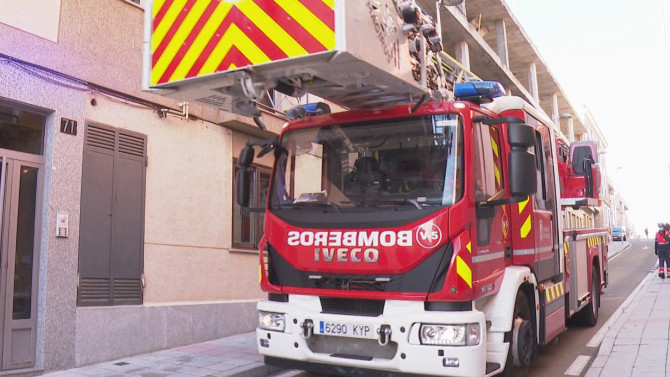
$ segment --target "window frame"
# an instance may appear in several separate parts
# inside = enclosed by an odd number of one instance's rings
[[[233,190],[231,225],[231,243],[232,249],[249,251],[248,250],[258,251],[259,245],[264,232],[264,215],[268,192],[272,175],[272,168],[263,165],[253,164],[249,168],[253,170],[251,186],[252,191],[250,199],[250,206],[248,210],[242,210],[237,203],[235,190]],[[249,238],[252,242],[243,242],[236,240],[236,232],[238,221],[242,221],[244,213],[249,216],[250,230],[250,234]],[[232,187],[236,187],[237,173],[240,168],[237,163],[237,159],[233,158],[233,172]],[[261,185],[264,173],[267,177],[264,190]],[[262,210],[254,210],[254,208],[259,208]]]

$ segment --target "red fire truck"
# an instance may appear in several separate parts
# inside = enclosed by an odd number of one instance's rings
[[[147,55],[147,80],[151,88],[170,89],[165,95],[206,104],[252,117],[263,126],[255,102],[269,89],[289,95],[315,94],[350,110],[330,114],[326,104],[304,106],[288,113],[302,117],[286,123],[277,139],[250,141],[240,154],[236,193],[242,208],[249,203],[249,167],[257,154],[274,153],[275,162],[267,199],[263,240],[260,247],[260,285],[269,298],[258,303],[258,347],[267,364],[344,375],[416,375],[465,376],[514,375],[515,368],[529,366],[540,347],[557,338],[572,317],[592,327],[597,321],[601,289],[607,285],[607,229],[569,227],[566,211],[599,205],[597,151],[595,142],[568,143],[548,117],[520,98],[506,95],[499,83],[483,81],[462,82],[473,77],[441,51],[439,8],[435,22],[412,1],[367,1],[295,2],[301,13],[289,5],[260,0],[241,0],[236,3],[204,1],[203,9],[226,6],[231,19],[220,24],[241,26],[231,36],[239,39],[239,30],[247,32],[244,45],[210,65],[187,61],[190,40],[159,32],[172,8],[161,2],[147,19],[154,47]],[[296,55],[282,54],[268,47],[278,28],[308,48]],[[295,32],[296,15],[310,12],[312,25]],[[171,43],[176,43],[174,58],[181,61],[163,61]],[[249,41],[256,41],[253,52],[240,59]],[[210,52],[226,42],[224,29]],[[269,52],[263,58],[257,50]]]

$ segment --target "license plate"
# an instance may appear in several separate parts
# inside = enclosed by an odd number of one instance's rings
[[[357,338],[374,339],[377,337],[377,327],[373,325],[365,324],[342,323],[326,321],[320,321],[319,326],[317,330],[318,334],[334,336],[349,337]]]

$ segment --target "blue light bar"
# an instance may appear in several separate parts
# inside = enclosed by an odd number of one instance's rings
[[[287,119],[298,119],[310,116],[314,116],[332,113],[330,107],[326,103],[320,102],[312,103],[301,105],[296,106],[290,109],[286,113]]]
[[[478,82],[458,83],[456,84],[454,90],[454,97],[460,100],[465,100],[478,103],[493,101],[493,98],[499,97],[505,95],[505,89],[499,82],[491,81],[476,81]]]

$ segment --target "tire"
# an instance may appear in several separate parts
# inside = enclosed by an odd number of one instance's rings
[[[536,346],[535,341],[535,336],[531,319],[531,312],[528,300],[524,292],[519,290],[516,297],[513,318],[511,334],[512,333],[507,360],[504,368],[500,376],[507,377],[526,376],[528,372],[529,363],[534,359]]]
[[[600,298],[600,280],[598,270],[595,265],[592,267],[591,286],[591,299],[590,303],[581,310],[578,315],[578,321],[582,324],[591,327],[595,326],[597,322],[599,314]]]

